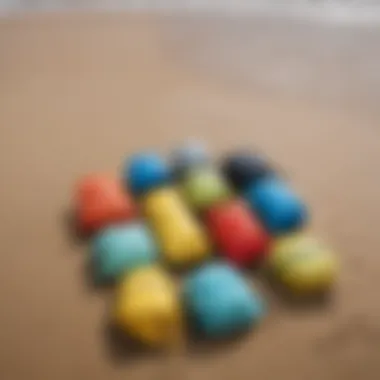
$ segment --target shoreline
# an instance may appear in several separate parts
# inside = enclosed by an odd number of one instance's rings
[[[50,1],[48,5],[43,1],[37,1],[32,4],[23,4],[17,3],[13,0],[0,0],[0,16],[5,17],[25,13],[73,12],[80,11],[100,12],[145,11],[155,11],[191,13],[196,12],[237,15],[242,14],[260,17],[272,17],[297,21],[313,22],[337,25],[380,25],[380,0],[376,3],[365,1],[353,4],[343,4],[337,1],[333,2],[306,3],[294,2],[290,4],[280,4],[275,0],[269,3],[265,1],[247,4],[243,1],[230,0],[221,2],[215,0],[189,1],[182,0],[174,2],[170,0],[161,0],[157,2],[128,0],[126,5],[122,0],[104,1],[94,4],[90,1],[85,1],[75,6],[69,0],[62,0]]]

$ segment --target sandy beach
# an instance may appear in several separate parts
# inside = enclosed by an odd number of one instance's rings
[[[380,138],[378,101],[380,93],[380,28],[376,23],[342,24],[268,16],[179,15],[99,14],[45,14],[12,17],[0,19],[0,141],[1,209],[0,322],[0,378],[6,380],[105,380],[178,380],[232,379],[293,380],[379,380],[380,306],[376,290],[380,277],[378,225],[380,221],[379,183]],[[188,135],[206,139],[216,157],[241,145],[263,150],[285,169],[293,185],[309,203],[313,216],[310,230],[331,244],[341,261],[341,275],[330,302],[316,305],[292,305],[271,290],[263,278],[250,272],[245,274],[263,293],[269,305],[269,315],[261,327],[244,338],[228,344],[215,344],[189,339],[182,349],[169,355],[140,354],[121,347],[109,331],[108,310],[113,291],[95,289],[89,285],[87,267],[87,245],[74,239],[67,218],[74,183],[80,176],[92,171],[109,171],[117,175],[122,158],[138,149],[151,148],[164,153]]]

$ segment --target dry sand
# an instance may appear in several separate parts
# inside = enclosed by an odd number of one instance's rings
[[[249,18],[227,20],[219,17],[165,18],[117,15],[46,15],[0,21],[0,176],[2,180],[0,203],[0,240],[2,249],[0,271],[0,378],[6,380],[110,380],[117,379],[142,380],[271,379],[294,380],[378,380],[380,376],[380,305],[377,291],[380,275],[379,199],[380,113],[378,108],[380,55],[379,30],[374,27],[360,29]],[[331,302],[323,305],[296,307],[285,302],[258,279],[252,279],[265,293],[271,309],[268,318],[256,332],[234,343],[215,345],[191,341],[182,352],[168,357],[133,353],[127,350],[121,355],[107,329],[107,306],[112,292],[95,290],[89,285],[86,275],[86,245],[77,242],[70,236],[66,217],[75,180],[87,172],[101,170],[117,173],[122,157],[149,146],[163,152],[189,135],[206,139],[216,155],[238,146],[260,147],[286,169],[295,186],[310,203],[313,213],[312,230],[331,243],[342,262],[341,277]]]

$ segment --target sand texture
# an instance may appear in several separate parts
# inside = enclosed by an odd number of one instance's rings
[[[229,20],[216,17],[161,17],[130,15],[70,15],[66,14],[4,20],[0,22],[0,224],[1,263],[0,273],[0,379],[5,380],[180,380],[252,380],[378,380],[380,376],[380,305],[377,290],[380,279],[379,233],[380,211],[380,144],[379,77],[380,57],[379,30],[297,24],[251,18]],[[94,289],[88,280],[86,246],[71,235],[67,216],[73,184],[80,175],[97,170],[118,173],[123,157],[143,148],[153,148],[163,153],[188,135],[204,138],[217,155],[239,146],[258,147],[280,163],[297,189],[310,204],[313,214],[312,229],[335,248],[342,263],[341,275],[333,299],[326,304],[296,305],[288,303],[257,276],[247,273],[268,298],[270,312],[265,322],[257,331],[235,342],[217,345],[191,339],[182,351],[168,356],[137,353],[120,347],[107,326],[107,310],[113,291]]]

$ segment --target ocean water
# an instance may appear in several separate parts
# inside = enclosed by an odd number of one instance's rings
[[[295,17],[337,22],[356,23],[365,23],[380,22],[380,0],[0,0],[0,11],[6,12],[11,11],[35,11],[88,9],[97,10],[151,9],[196,10],[239,12],[252,11],[256,13],[267,13]]]

